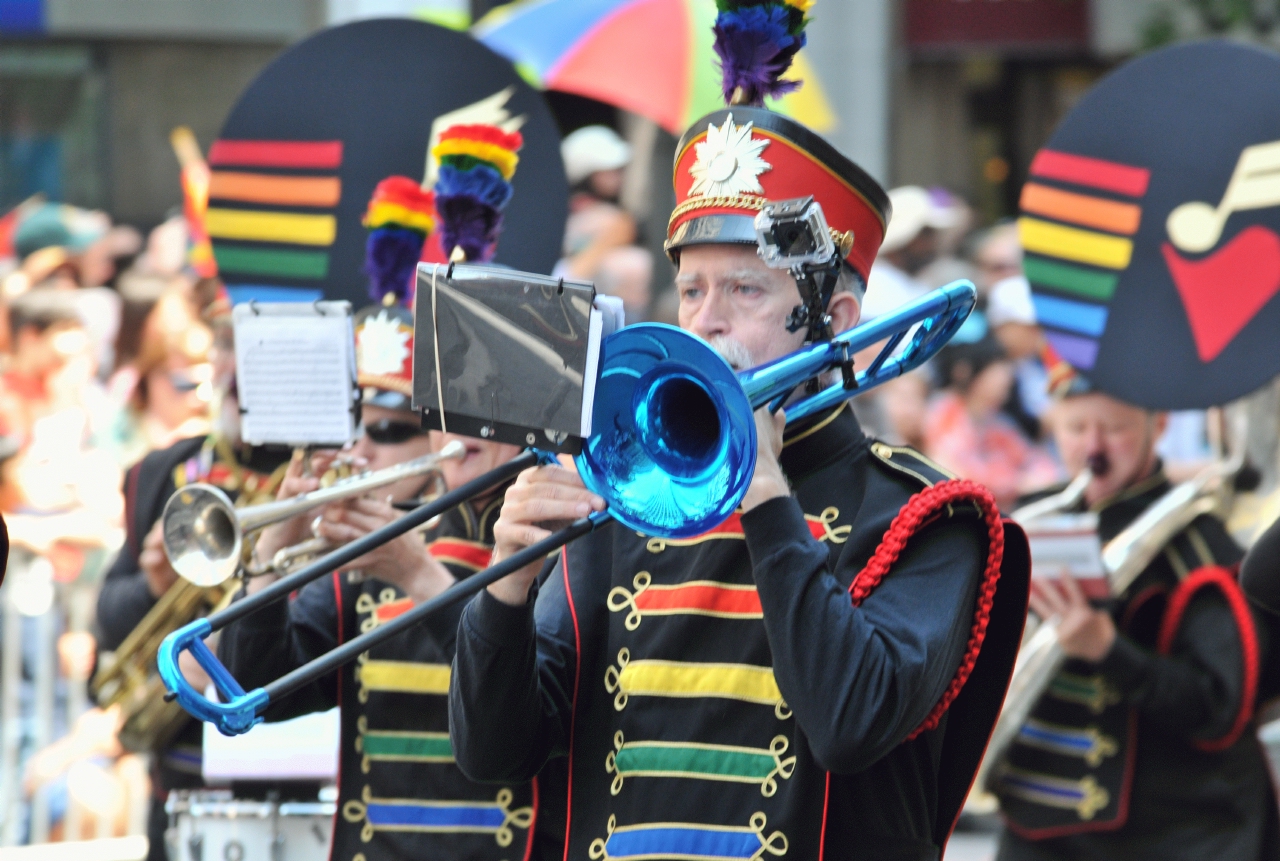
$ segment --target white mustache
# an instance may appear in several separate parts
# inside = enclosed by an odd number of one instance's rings
[[[726,360],[735,371],[745,370],[753,367],[757,364],[754,360],[750,352],[743,344],[729,337],[717,335],[711,337],[708,341],[713,348]]]

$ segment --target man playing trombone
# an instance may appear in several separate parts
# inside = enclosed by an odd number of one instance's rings
[[[970,723],[947,709],[982,644],[973,642],[976,598],[991,601],[999,572],[989,564],[988,526],[970,503],[946,507],[910,538],[881,580],[859,575],[913,495],[949,477],[917,453],[866,439],[846,403],[784,432],[782,414],[757,416],[760,454],[740,511],[710,532],[688,539],[649,538],[614,523],[567,546],[539,589],[536,563],[488,587],[462,613],[450,699],[452,736],[460,768],[477,781],[527,780],[552,757],[568,756],[571,781],[566,857],[600,859],[641,857],[936,858],[954,819],[955,758],[949,720],[976,730],[966,744],[981,750],[991,720]],[[707,339],[738,369],[784,356],[820,333],[787,323],[804,296],[787,270],[771,269],[758,257],[753,219],[765,201],[815,196],[841,246],[838,282],[821,311],[836,332],[857,324],[866,275],[889,218],[886,194],[870,177],[803,126],[761,109],[739,106],[702,118],[681,140],[675,167],[677,201],[666,245],[678,267],[679,325]],[[571,468],[544,465],[524,472],[510,489],[495,529],[495,562],[546,537],[556,525],[604,508]],[[993,624],[986,646],[1011,663],[1017,630],[997,635]],[[966,683],[986,691],[978,671]]]

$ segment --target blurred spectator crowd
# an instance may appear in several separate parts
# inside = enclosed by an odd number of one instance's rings
[[[0,505],[13,543],[0,623],[0,661],[20,683],[0,692],[4,730],[0,777],[0,845],[141,832],[147,801],[146,768],[117,744],[118,716],[90,708],[85,687],[95,662],[92,610],[100,578],[123,540],[125,470],[148,452],[211,431],[230,356],[209,321],[219,284],[195,276],[187,265],[188,234],[181,216],[158,225],[146,236],[100,212],[32,199],[0,218]],[[865,296],[864,321],[958,278],[972,278],[980,293],[979,310],[932,364],[856,400],[854,407],[867,432],[892,444],[914,446],[952,472],[987,484],[1007,510],[1020,495],[1067,478],[1052,447],[1053,403],[1047,393],[1048,372],[1014,223],[978,227],[968,204],[945,190],[907,186],[892,190],[893,217]],[[620,202],[632,156],[630,146],[609,128],[593,125],[570,134],[562,146],[572,194],[559,275],[587,280],[624,301],[628,323],[651,319],[674,324],[677,308],[668,265],[644,247],[640,223]],[[1175,417],[1163,446],[1174,475],[1208,456],[1202,417]]]

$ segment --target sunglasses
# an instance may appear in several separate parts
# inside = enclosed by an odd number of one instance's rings
[[[386,445],[403,443],[413,438],[426,435],[428,431],[422,428],[420,423],[400,421],[389,419],[385,419],[365,425],[364,432],[372,443],[382,445]]]

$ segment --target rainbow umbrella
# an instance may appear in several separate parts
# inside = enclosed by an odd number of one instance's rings
[[[473,35],[487,46],[510,59],[525,78],[541,88],[578,94],[618,106],[648,118],[674,134],[679,134],[700,117],[724,106],[718,62],[713,49],[712,29],[717,13],[716,0],[519,0],[491,12],[474,26]],[[823,133],[836,127],[835,116],[802,49],[796,58],[789,76],[805,80],[800,89],[768,102],[768,106]]]

